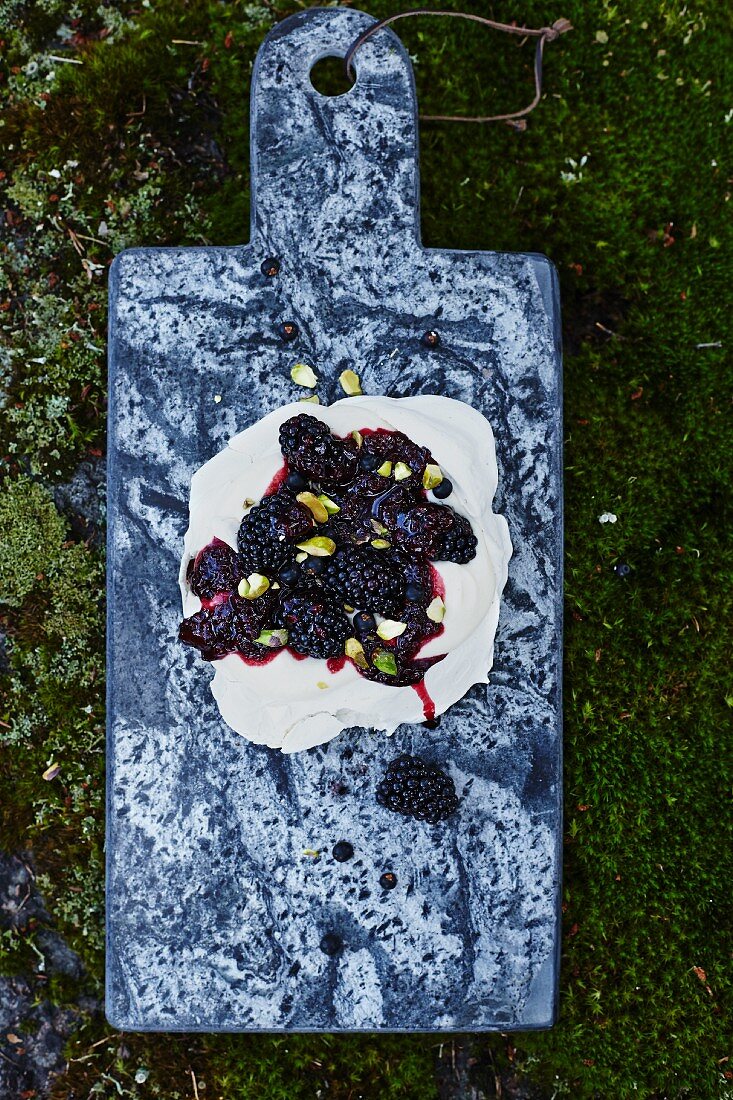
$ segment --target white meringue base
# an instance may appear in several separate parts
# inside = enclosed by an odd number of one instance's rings
[[[444,712],[476,683],[488,683],[500,602],[512,549],[506,520],[490,510],[498,479],[493,434],[489,422],[468,404],[444,397],[424,395],[404,398],[350,397],[325,407],[294,403],[280,408],[232,438],[225,449],[195,472],[191,482],[190,519],[179,576],[185,617],[199,610],[202,604],[187,585],[186,572],[190,559],[216,536],[234,548],[246,498],[259,500],[283,462],[277,437],[280,424],[304,411],[325,422],[334,433],[342,436],[361,428],[400,430],[416,443],[428,448],[454,487],[448,503],[470,520],[478,539],[477,556],[467,565],[440,562],[437,567],[445,586],[444,632],[424,645],[420,657],[446,653],[444,659],[428,669],[423,683],[435,706],[436,716]],[[215,662],[211,690],[226,724],[250,741],[291,753],[328,742],[346,728],[360,726],[392,734],[400,724],[424,721],[423,705],[413,687],[389,687],[363,678],[349,662],[337,674],[328,671],[326,660],[308,658],[298,662],[287,650],[265,665],[247,665],[235,653]]]

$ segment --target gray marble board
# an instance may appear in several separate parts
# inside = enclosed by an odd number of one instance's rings
[[[557,1016],[561,855],[562,470],[561,465],[561,361],[557,278],[543,256],[425,249],[419,238],[417,122],[412,71],[406,52],[390,29],[375,35],[356,56],[357,83],[345,96],[323,97],[309,84],[310,67],[324,55],[341,55],[371,17],[350,9],[313,9],[284,20],[269,34],[256,59],[251,106],[252,223],[250,244],[236,247],[133,249],[116,257],[110,279],[107,1015],[114,1028],[137,1030],[499,1031],[550,1027]],[[289,368],[300,359],[316,365],[322,401],[341,397],[336,377],[347,364],[358,370],[366,394],[442,393],[480,408],[494,426],[501,476],[494,509],[507,517],[514,546],[490,686],[476,687],[443,718],[438,729],[403,725],[392,738],[354,728],[322,748],[291,756],[249,744],[222,723],[208,690],[211,668],[175,640],[180,611],[177,575],[191,474],[237,431],[302,393],[290,381]],[[455,818],[436,828],[398,817],[375,804],[373,789],[386,764],[400,751],[418,752],[450,771],[464,802]],[[342,937],[343,952],[330,958],[318,946],[329,930]],[[344,838],[357,850],[348,863],[335,863],[330,848]],[[276,331],[283,321],[296,321],[301,335],[285,344]],[[377,881],[385,869],[398,874],[397,889],[383,892]],[[419,341],[426,329],[440,332],[440,346],[430,350]],[[266,257],[279,258],[278,275],[261,273]]]

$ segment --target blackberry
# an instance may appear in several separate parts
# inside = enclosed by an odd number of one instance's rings
[[[452,779],[438,769],[427,764],[417,757],[406,754],[393,760],[377,788],[377,801],[387,809],[434,824],[447,818],[454,813],[459,804]]]
[[[404,603],[405,584],[402,574],[382,551],[373,550],[369,547],[355,547],[340,548],[334,556],[326,560],[326,565],[321,575],[323,583],[342,601],[353,607],[365,608],[389,617],[397,614]]]
[[[398,514],[392,532],[395,545],[410,554],[431,558],[435,558],[444,544],[444,538],[453,526],[453,522],[450,509],[432,504],[424,504]]]
[[[352,480],[356,472],[358,460],[358,451],[355,441],[351,438],[341,440],[331,434],[326,424],[309,414],[300,414],[291,418],[281,426],[279,435],[280,447],[289,467],[311,480],[320,483],[345,484]]]
[[[431,452],[426,448],[420,447],[401,432],[378,431],[365,434],[362,448],[361,457],[368,455],[373,455],[379,460],[377,466],[388,459],[394,463],[400,461],[409,466],[413,474],[421,480],[426,464],[432,461]]]
[[[241,523],[238,534],[238,545],[242,567],[245,574],[255,571],[271,574],[275,573],[289,554],[289,543],[306,538],[314,525],[313,517],[309,510],[298,502],[287,492],[279,491],[252,507]]]
[[[429,555],[436,560],[450,561],[459,564],[466,564],[475,557],[478,541],[468,520],[453,512],[453,522],[451,527],[444,535],[434,554]],[[451,512],[450,508],[444,510]]]
[[[228,600],[209,609],[203,609],[180,623],[178,636],[180,641],[200,650],[203,658],[210,661],[218,659],[230,653],[239,652],[249,658],[267,657],[268,648],[258,646],[254,643],[276,602],[276,594],[269,592],[255,600],[249,601],[232,594]]]
[[[279,620],[288,632],[288,646],[302,655],[323,659],[340,656],[344,653],[344,645],[351,632],[350,623],[341,607],[320,591],[299,589],[282,599]]]
[[[190,586],[193,593],[202,599],[210,600],[217,594],[234,591],[243,575],[241,563],[236,552],[226,543],[214,537],[210,544],[202,549],[196,557],[190,576]]]

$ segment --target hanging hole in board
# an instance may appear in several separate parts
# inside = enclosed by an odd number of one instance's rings
[[[310,82],[317,92],[326,97],[336,97],[349,93],[357,80],[353,75],[347,76],[344,67],[344,57],[330,55],[321,58],[314,64],[310,71]]]

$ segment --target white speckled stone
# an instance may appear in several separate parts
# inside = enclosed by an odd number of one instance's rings
[[[390,30],[376,35],[357,55],[358,82],[348,95],[328,100],[314,91],[307,76],[316,58],[344,50],[371,17],[348,9],[306,11],[278,25],[261,48],[254,76],[252,115],[253,224],[251,244],[242,247],[130,250],[115,259],[110,284],[109,571],[108,1018],[116,1028],[174,1030],[499,1030],[549,1027],[556,1017],[561,836],[561,606],[562,572],[561,380],[557,277],[543,256],[425,250],[419,240],[417,141],[412,73],[405,52]],[[348,731],[329,745],[290,757],[248,743],[225,727],[207,690],[208,666],[175,640],[180,611],[176,578],[191,474],[236,432],[299,394],[288,373],[296,360],[310,361],[320,373],[322,400],[342,397],[336,379],[347,364],[360,374],[365,392],[395,396],[436,392],[467,401],[487,415],[495,430],[501,478],[494,509],[508,518],[514,547],[490,686],[475,688],[443,718],[439,730],[402,726],[391,740],[363,730]],[[436,828],[398,818],[375,804],[374,783],[398,751],[417,751],[449,770],[463,799],[460,814]],[[331,959],[318,948],[326,931],[340,935],[344,950]],[[352,841],[355,857],[339,865],[329,853],[341,838]],[[284,345],[276,331],[281,320],[298,322],[300,339]],[[267,255],[281,259],[280,275],[267,279],[259,269]],[[425,329],[438,329],[442,344],[431,352],[419,343]],[[396,890],[381,891],[378,878],[388,868],[399,877]],[[333,794],[335,781],[346,783],[348,794]]]

